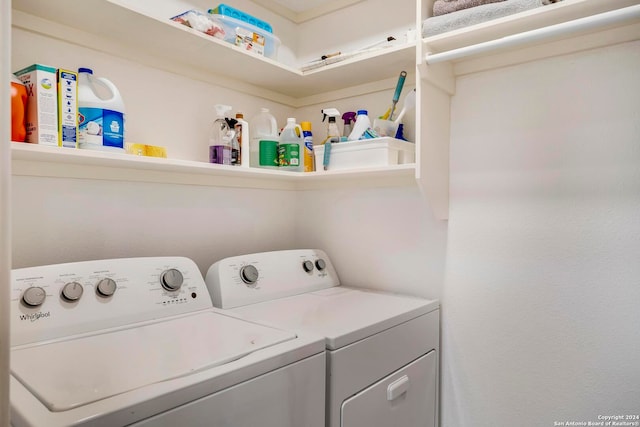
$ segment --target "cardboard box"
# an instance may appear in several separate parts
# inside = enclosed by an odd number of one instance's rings
[[[58,137],[59,135],[58,145],[62,147],[77,148],[78,140],[78,105],[77,101],[78,93],[78,73],[69,70],[57,69],[58,96]]]
[[[389,137],[378,138],[344,142],[332,143],[329,162],[328,170],[339,170],[378,167],[401,164],[415,163],[415,144],[405,141]],[[324,150],[324,145],[314,146],[314,151],[316,162],[316,170],[319,171],[323,169]]]
[[[27,130],[26,142],[35,143],[54,146],[58,146],[58,120],[56,68],[51,67],[39,64],[38,63],[14,73],[23,83],[27,89],[27,93],[26,132]]]

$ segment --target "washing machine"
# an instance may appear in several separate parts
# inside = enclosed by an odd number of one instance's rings
[[[215,306],[245,318],[298,333],[306,332],[325,336],[327,385],[326,396],[326,425],[330,427],[430,427],[437,426],[439,346],[439,301],[342,286],[335,270],[326,253],[320,250],[290,250],[236,256],[218,261],[209,268],[205,279]]]
[[[283,427],[324,427],[325,352],[323,339],[310,333],[294,332],[241,319],[231,313],[215,309],[201,273],[193,261],[180,257],[153,257],[89,261],[12,270],[10,407],[12,427],[102,426],[173,427],[179,426],[254,427],[258,426]]]

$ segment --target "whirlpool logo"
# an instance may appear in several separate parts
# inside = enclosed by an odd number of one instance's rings
[[[42,318],[46,318],[50,317],[50,312],[48,311],[46,312],[40,312],[28,314],[23,314],[19,316],[20,320],[23,321],[30,320],[28,321],[34,322]]]

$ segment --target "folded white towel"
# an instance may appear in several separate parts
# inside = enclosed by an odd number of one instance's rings
[[[543,6],[543,0],[509,0],[502,2],[482,5],[439,16],[432,17],[423,21],[423,37],[427,37],[480,23]]]
[[[462,10],[486,4],[501,2],[506,0],[439,0],[435,0],[433,7],[433,16],[437,16]]]

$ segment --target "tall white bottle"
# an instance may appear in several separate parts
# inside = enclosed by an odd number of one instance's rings
[[[239,156],[238,160],[237,165],[248,168],[250,165],[250,149],[251,144],[250,137],[250,130],[249,123],[245,121],[242,113],[236,113],[236,137],[238,142],[239,150]]]
[[[367,129],[371,127],[371,123],[368,114],[368,110],[358,110],[355,123],[351,132],[348,137],[348,141],[354,141],[360,139],[363,135]]]
[[[250,150],[250,167],[274,168],[278,168],[278,129],[275,117],[270,113],[268,108],[261,108],[261,112],[253,118],[250,123],[251,134],[249,152]]]
[[[78,73],[78,148],[108,151],[124,151],[124,141],[125,109],[123,100],[118,90],[114,84],[105,78],[95,77],[92,70],[88,68],[79,68]],[[101,86],[110,93],[110,97],[104,99],[98,95],[100,92],[97,86]]]

